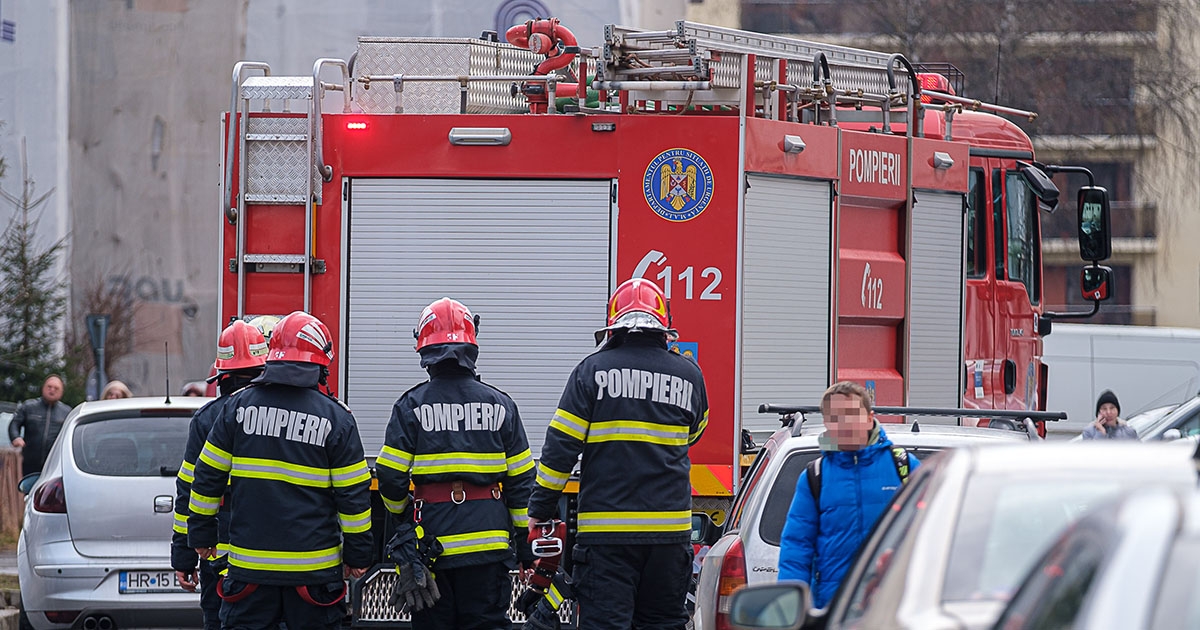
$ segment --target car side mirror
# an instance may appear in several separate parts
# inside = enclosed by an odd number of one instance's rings
[[[1111,268],[1104,266],[1090,266],[1082,269],[1080,275],[1081,294],[1084,299],[1098,302],[1108,300],[1113,290],[1112,272]]]
[[[784,581],[775,584],[748,586],[733,593],[730,604],[730,621],[734,627],[743,630],[797,630],[804,625],[811,603],[811,596],[808,586],[802,582]]]
[[[1046,173],[1036,166],[1019,160],[1018,165],[1021,176],[1037,198],[1051,213],[1057,206],[1060,194],[1057,187]]]
[[[709,515],[705,513],[692,513],[691,544],[709,544],[712,539],[716,538],[717,527]]]
[[[18,483],[18,490],[23,494],[28,495],[29,493],[40,478],[40,472],[35,472],[24,476]]]
[[[1177,440],[1182,438],[1182,432],[1177,428],[1166,429],[1162,435],[1161,439],[1164,441],[1172,441]]]
[[[1087,186],[1079,189],[1078,202],[1078,236],[1081,258],[1093,262],[1103,261],[1110,258],[1111,252],[1110,208],[1107,191],[1103,187]]]

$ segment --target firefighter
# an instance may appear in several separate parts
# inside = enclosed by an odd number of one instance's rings
[[[328,329],[318,318],[298,310],[280,320],[270,339],[264,372],[246,388],[220,399],[217,417],[196,463],[189,504],[188,541],[201,557],[212,557],[218,540],[215,516],[227,487],[234,509],[230,512],[228,572],[218,583],[223,628],[263,630],[284,621],[289,630],[338,629],[345,614],[346,577],[361,577],[371,561],[372,547],[369,488],[370,478],[355,420],[346,406],[318,388],[325,384],[334,349]]]
[[[682,629],[687,625],[686,599],[692,572],[690,463],[687,449],[701,437],[709,416],[706,392],[700,367],[692,360],[668,350],[667,340],[675,338],[666,297],[653,282],[636,277],[620,285],[609,300],[607,326],[595,334],[600,349],[582,360],[571,375],[548,428],[528,512],[531,531],[555,516],[560,496],[581,453],[576,544],[572,552],[573,568],[571,588],[579,607],[579,627],[598,630]],[[556,587],[531,614],[525,628],[555,628],[558,619],[549,613],[568,595]]]
[[[396,517],[396,533],[386,549],[397,566],[397,581],[390,600],[397,608],[410,607],[413,629],[495,629],[512,627],[507,615],[512,587],[509,571],[520,563],[529,567],[533,560],[526,543],[527,507],[535,468],[516,404],[507,394],[481,381],[476,374],[478,319],[459,301],[444,297],[424,308],[414,334],[421,364],[431,378],[404,393],[395,403],[376,468],[383,503]],[[410,502],[410,478],[414,487]]]
[[[193,415],[183,461],[176,479],[177,489],[171,551],[171,562],[180,583],[188,591],[196,591],[198,576],[201,593],[201,604],[205,630],[220,630],[219,618],[220,600],[216,591],[216,581],[225,563],[224,556],[228,547],[229,503],[223,500],[217,517],[219,542],[216,559],[199,559],[199,575],[197,576],[197,553],[188,544],[188,503],[197,459],[221,408],[220,400],[214,400],[201,408]],[[220,396],[227,396],[244,387],[262,373],[267,351],[267,343],[261,330],[241,320],[236,320],[223,330],[218,340],[215,366],[217,374],[209,380],[216,381]]]

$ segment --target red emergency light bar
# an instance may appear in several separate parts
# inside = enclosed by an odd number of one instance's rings
[[[359,121],[360,122],[346,122],[346,130],[365,130],[367,127],[367,123]]]

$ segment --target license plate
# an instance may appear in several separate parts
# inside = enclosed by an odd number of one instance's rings
[[[155,593],[170,593],[185,592],[177,579],[174,571],[168,570],[161,571],[119,571],[119,593],[124,594]]]

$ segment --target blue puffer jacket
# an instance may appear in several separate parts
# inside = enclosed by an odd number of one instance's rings
[[[807,470],[800,475],[782,534],[778,579],[804,581],[812,588],[814,607],[823,608],[831,600],[859,548],[888,503],[902,485],[891,450],[893,446],[880,427],[871,444],[858,451],[823,451],[821,475],[820,516],[809,486]],[[919,465],[917,458],[909,454],[910,475]]]

